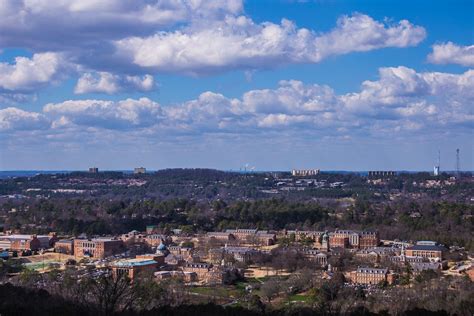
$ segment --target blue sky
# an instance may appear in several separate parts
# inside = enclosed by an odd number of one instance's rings
[[[282,170],[294,168],[313,168],[347,170],[394,169],[401,170],[431,170],[441,149],[442,169],[454,169],[456,147],[461,149],[461,168],[472,170],[474,166],[473,126],[474,76],[474,2],[468,1],[401,1],[239,1],[186,1],[71,0],[56,3],[44,0],[34,2],[8,0],[0,4],[0,169],[83,169],[93,165],[103,169],[130,169],[141,164],[152,169],[175,167],[205,167],[234,170],[248,164],[259,170]]]

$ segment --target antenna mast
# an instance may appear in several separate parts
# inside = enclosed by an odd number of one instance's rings
[[[440,167],[440,150],[438,150],[438,160],[437,165],[439,169]]]
[[[460,148],[456,149],[456,174],[459,178],[460,172],[460,149],[458,149]]]

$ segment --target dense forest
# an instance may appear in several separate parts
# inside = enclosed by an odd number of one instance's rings
[[[474,249],[474,208],[471,199],[474,186],[471,174],[464,174],[455,178],[445,173],[437,177],[424,173],[401,173],[394,177],[374,179],[358,173],[322,173],[316,176],[296,178],[285,172],[250,173],[228,172],[206,169],[167,169],[152,173],[136,175],[117,172],[49,174],[0,180],[0,190],[4,195],[0,197],[1,226],[6,230],[16,230],[26,233],[43,233],[55,231],[61,234],[78,235],[82,233],[93,235],[120,234],[134,229],[143,231],[146,225],[158,225],[163,229],[181,228],[186,232],[195,233],[239,227],[249,227],[274,230],[285,229],[309,229],[322,230],[338,228],[378,230],[382,238],[408,240],[434,239],[448,245],[456,245]]]
[[[23,211],[6,213],[5,229],[20,229],[38,233],[54,232],[77,235],[81,233],[93,235],[120,234],[134,229],[143,231],[146,225],[155,224],[164,229],[180,228],[185,231],[196,233],[230,228],[247,227],[275,230],[284,229],[306,229],[323,230],[337,228],[379,230],[382,239],[421,240],[432,238],[448,245],[462,246],[472,250],[474,246],[473,238],[474,224],[474,206],[460,203],[427,201],[401,201],[390,203],[380,203],[362,199],[356,199],[354,204],[344,208],[333,208],[322,206],[316,202],[293,202],[280,199],[226,202],[220,201],[201,203],[186,199],[156,200],[144,200],[60,199],[38,200],[21,204],[6,203],[1,207],[5,210],[15,208]]]

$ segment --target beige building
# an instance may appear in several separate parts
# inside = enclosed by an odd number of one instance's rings
[[[292,173],[292,176],[314,176],[319,174],[320,173],[320,169],[293,169],[291,173]]]

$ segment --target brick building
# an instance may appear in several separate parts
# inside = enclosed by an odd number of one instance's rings
[[[167,238],[165,235],[159,234],[152,234],[146,236],[145,241],[146,244],[151,247],[156,247],[163,243],[165,243],[167,242]]]
[[[288,236],[294,235],[295,237],[295,241],[300,241],[304,239],[311,239],[317,243],[319,243],[319,240],[324,233],[325,232],[319,231],[299,230],[288,230],[285,235]]]
[[[235,236],[227,232],[209,232],[205,235],[210,239],[214,239],[223,242],[227,242],[235,240]]]
[[[13,234],[11,235],[0,235],[0,249],[5,250],[18,251],[22,251],[29,250],[34,251],[38,250],[42,248],[49,248],[49,240],[48,236],[40,236],[40,238],[36,235],[27,235]]]
[[[157,270],[158,266],[157,260],[149,259],[136,258],[134,259],[123,260],[113,263],[112,268],[112,273],[115,278],[121,275],[126,275],[132,282],[136,279],[141,275],[145,275],[149,274],[151,275]]]
[[[276,234],[270,233],[266,230],[260,231],[256,229],[227,229],[225,233],[231,234],[238,241],[242,243],[258,243],[264,245],[273,245],[276,240]]]
[[[394,280],[394,275],[390,273],[388,269],[386,268],[381,269],[377,268],[373,268],[359,267],[357,270],[350,273],[350,279],[352,283],[361,284],[371,285],[375,285],[383,282],[387,282],[390,284],[392,284]]]
[[[337,230],[329,234],[329,244],[331,248],[335,247],[348,248],[362,248],[360,249],[376,247],[380,244],[380,240],[378,232],[362,231],[341,230]]]
[[[197,282],[198,280],[197,275],[195,272],[175,271],[158,271],[154,273],[154,275],[156,280],[159,281],[171,278],[181,279],[182,280],[186,283]]]
[[[141,233],[135,230],[133,230],[128,233],[124,234],[123,233],[120,237],[121,240],[125,243],[131,244],[136,243],[141,243],[145,242],[146,236],[146,234]]]
[[[93,239],[74,239],[74,255],[77,257],[87,257],[98,258],[102,259],[108,256],[110,256],[123,251],[124,247],[123,241],[115,239],[109,238],[97,238]]]
[[[186,263],[183,268],[184,273],[185,272],[195,272],[199,281],[204,280],[206,279],[209,272],[212,267],[212,264],[204,263]]]
[[[444,259],[444,255],[446,250],[443,246],[441,246],[434,244],[417,244],[415,245],[407,248],[406,250],[406,254],[407,256],[416,257],[421,257],[426,258],[432,261],[439,261],[443,259]]]
[[[379,233],[375,231],[376,232],[370,231],[360,231],[359,233],[358,231],[359,237],[359,241],[358,248],[363,249],[376,247],[380,244],[380,240]]]
[[[62,239],[64,240],[60,240],[56,241],[55,246],[54,245],[55,252],[64,254],[73,255],[74,253],[74,240],[70,239]]]

